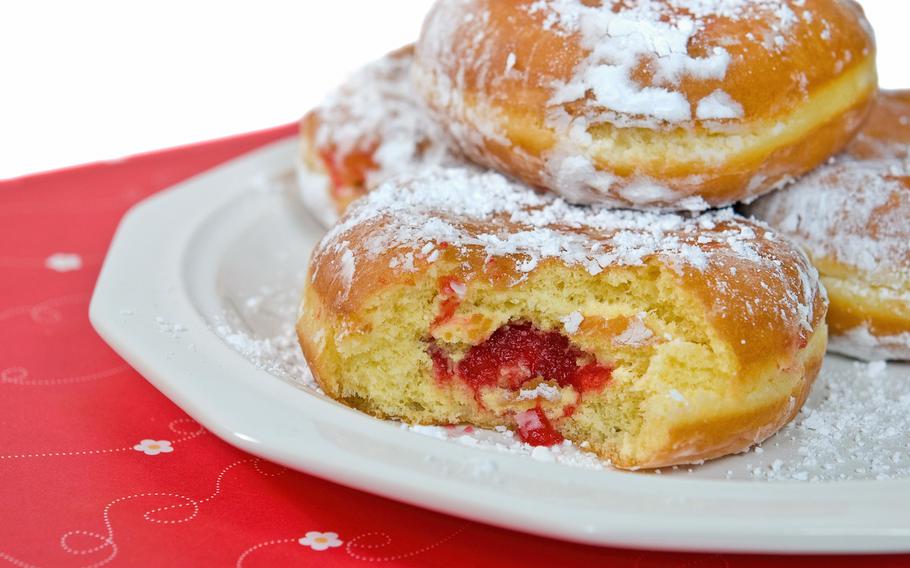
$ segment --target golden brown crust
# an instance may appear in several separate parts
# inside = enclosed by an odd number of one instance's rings
[[[698,463],[741,452],[768,439],[796,417],[806,400],[823,364],[827,343],[827,330],[823,323],[814,333],[806,349],[802,350],[797,364],[802,371],[791,393],[763,407],[746,412],[716,418],[709,423],[690,423],[682,427],[674,428],[670,433],[666,451],[655,455],[649,461],[636,464],[618,463],[619,467],[646,469],[660,468],[683,463]]]
[[[854,3],[829,0],[779,3],[796,15],[783,33],[773,14],[761,12],[740,19],[707,16],[698,20],[698,29],[689,41],[687,55],[696,60],[711,57],[714,49],[724,49],[730,59],[722,78],[683,74],[671,88],[654,77],[655,70],[645,62],[631,74],[638,87],[668,88],[683,98],[693,114],[690,120],[646,120],[647,126],[633,125],[642,115],[616,111],[617,117],[603,119],[603,113],[615,112],[608,106],[597,104],[590,88],[583,103],[553,104],[554,87],[575,81],[590,54],[577,30],[568,34],[553,22],[553,9],[532,10],[532,0],[502,2],[498,0],[440,0],[429,16],[417,51],[416,72],[420,89],[467,154],[475,161],[509,173],[533,185],[553,190],[572,200],[641,208],[698,209],[754,198],[806,172],[842,149],[859,129],[875,93],[874,40],[860,8]],[[719,92],[741,107],[742,118],[702,120],[695,117],[699,104]],[[688,14],[684,2],[659,2],[661,14],[669,20]],[[562,122],[580,119],[593,141],[577,142]],[[576,162],[578,156],[586,156],[597,172],[567,173],[567,157]],[[617,10],[622,2],[606,2]]]
[[[853,65],[860,64],[875,53],[874,38],[860,6],[853,1],[809,0],[803,2],[785,2],[798,16],[787,30],[787,45],[783,50],[775,47],[776,24],[768,13],[738,21],[722,17],[705,18],[703,28],[691,39],[690,52],[694,57],[707,57],[714,46],[724,46],[732,60],[724,78],[707,80],[684,75],[677,88],[693,106],[719,88],[742,105],[746,117],[754,121],[774,119],[800,106],[816,91]],[[535,0],[473,0],[461,3],[459,13],[490,15],[481,23],[481,18],[455,20],[450,44],[454,52],[449,72],[464,71],[464,86],[467,92],[476,94],[503,108],[527,109],[536,116],[552,96],[551,84],[569,82],[588,53],[577,35],[567,38],[554,26],[546,27],[547,11],[531,12],[528,8]],[[495,81],[483,73],[507,68],[510,55],[514,55],[514,69],[522,73],[496,75]],[[666,6],[661,10],[668,17],[688,15],[687,9]],[[484,37],[479,47],[468,37],[482,30]],[[440,12],[449,1],[443,0],[434,9]],[[811,14],[811,21],[801,17],[802,12]],[[466,51],[472,47],[476,50],[471,58]],[[623,2],[605,2],[618,7]]]
[[[808,271],[805,259],[786,242],[765,240],[763,228],[756,226],[761,257],[780,259],[783,278],[766,278],[760,267],[731,254],[726,261],[705,271],[689,268],[677,277],[679,285],[701,301],[707,318],[737,357],[740,367],[745,371],[789,360],[809,341],[811,330],[794,324],[792,315],[768,308],[794,292],[805,293],[800,274]],[[414,272],[403,267],[393,268],[388,265],[403,252],[393,248],[376,255],[367,254],[368,237],[382,226],[395,221],[386,217],[378,217],[346,233],[350,248],[341,250],[323,249],[311,266],[311,288],[329,303],[326,308],[349,322],[356,322],[358,313],[377,290],[391,286],[410,286],[430,264],[425,258],[415,257]],[[522,255],[508,255],[498,258],[492,263],[483,247],[468,246],[463,248],[449,247],[436,261],[461,267],[457,274],[465,281],[481,280],[504,290],[523,276],[515,267],[528,259]],[[816,293],[810,307],[812,331],[823,322],[827,308],[825,297]],[[358,264],[350,285],[344,284],[342,256],[352,253]],[[729,278],[730,271],[736,271],[737,278]]]
[[[845,155],[819,169],[786,190],[763,198],[749,208],[750,212],[783,232],[804,246],[820,272],[831,298],[828,322],[839,351],[865,358],[910,358],[910,222],[910,164],[910,91],[881,92],[870,119]]]
[[[848,154],[858,159],[874,159],[905,158],[910,156],[910,90],[883,90],[877,95],[872,111],[862,129],[847,149]]]
[[[433,396],[444,396],[427,351],[431,341],[477,346],[508,322],[527,321],[548,331],[574,309],[585,309],[583,298],[607,297],[570,333],[575,346],[608,362],[627,356],[650,358],[642,367],[620,363],[620,369],[679,367],[698,360],[697,352],[716,357],[717,367],[680,372],[688,380],[697,375],[703,385],[696,413],[674,418],[636,450],[608,444],[594,448],[619,467],[634,468],[696,462],[743,449],[766,438],[794,416],[818,370],[826,341],[825,302],[809,260],[762,225],[722,211],[692,219],[681,216],[575,208],[549,196],[538,195],[495,174],[445,169],[394,187],[384,186],[356,204],[315,250],[297,332],[314,375],[329,396],[374,415],[435,424],[464,420],[483,427],[503,424],[503,414],[464,407],[464,397],[443,413],[429,411]],[[402,389],[438,389],[413,402],[414,408],[375,400],[371,394],[391,376],[404,376],[391,366],[401,359],[412,365]],[[562,415],[566,436],[581,442],[592,421],[592,406],[581,405],[577,415]],[[451,294],[475,295],[464,311],[459,300],[446,311]],[[654,406],[642,407],[640,416],[662,416],[663,397]],[[637,323],[644,339],[620,340]],[[513,313],[518,298],[528,299],[527,307]],[[353,388],[358,373],[372,378]],[[653,370],[647,381],[662,380],[663,373]],[[463,291],[455,291],[444,282],[457,282]],[[486,194],[473,193],[479,184]]]

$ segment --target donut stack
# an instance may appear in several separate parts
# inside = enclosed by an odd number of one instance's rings
[[[833,348],[856,356],[910,358],[910,97],[878,92],[873,34],[859,6],[849,0],[438,0],[426,19],[420,40],[367,66],[302,120],[299,172],[302,199],[330,229],[313,253],[297,326],[305,357],[326,395],[366,413],[411,423],[509,428],[530,445],[576,444],[627,470],[697,462],[742,451],[772,435],[798,413],[822,364],[831,325]]]

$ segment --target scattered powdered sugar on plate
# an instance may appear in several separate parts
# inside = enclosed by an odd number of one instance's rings
[[[243,355],[261,369],[281,378],[322,394],[321,390],[309,370],[300,348],[294,327],[290,325],[284,333],[269,337],[256,337],[243,330],[235,328],[225,322],[214,327],[215,332],[231,347]]]
[[[829,357],[821,379],[816,385],[810,401],[794,421],[762,446],[764,451],[739,457],[746,460],[753,479],[776,480],[822,481],[866,479],[884,480],[910,477],[910,384],[906,366],[875,361],[867,364]],[[788,447],[791,459],[783,459],[779,456],[781,447]]]
[[[656,473],[700,478],[811,482],[863,479],[880,480],[910,478],[910,366],[879,361],[863,364],[830,355],[807,403],[796,420],[762,445],[746,453],[709,462],[704,465],[666,468]],[[235,302],[212,327],[224,341],[263,371],[315,394],[322,394],[309,371],[301,353],[291,319],[297,312],[298,300],[296,291],[263,288],[242,302]],[[504,427],[488,430],[467,426],[427,426],[400,424],[403,429],[448,442],[492,452],[523,456],[535,461],[596,470],[610,469],[610,465],[578,445],[569,443],[550,448],[532,447],[520,441],[515,434]],[[496,463],[480,456],[469,464],[476,478],[489,478],[496,475]],[[171,322],[157,322],[160,327],[174,330]]]
[[[470,426],[429,426],[401,424],[403,429],[430,437],[484,450],[525,456],[536,461],[547,463],[555,463],[588,469],[601,470],[610,467],[609,463],[569,441],[553,447],[535,447],[523,442],[511,431],[504,427],[499,427],[495,430],[481,429]]]
[[[278,291],[263,286],[256,294],[249,297],[242,304],[224,312],[217,322],[213,322],[213,330],[224,342],[251,362],[258,368],[284,380],[319,394],[324,394],[312,375],[304,358],[297,337],[294,322],[289,320],[296,313],[297,293],[286,290]],[[276,326],[268,324],[280,318],[286,322]]]
[[[168,335],[173,338],[178,338],[189,329],[183,324],[178,322],[176,323],[170,321],[160,316],[155,316],[155,322],[159,332]]]

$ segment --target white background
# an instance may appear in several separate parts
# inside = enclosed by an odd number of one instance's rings
[[[53,168],[105,159],[293,122],[357,66],[415,39],[431,0],[219,0],[158,0],[154,2],[87,0],[1,0],[0,5],[0,179]],[[886,88],[910,87],[910,3],[906,0],[863,0],[863,4],[878,34],[881,81]]]

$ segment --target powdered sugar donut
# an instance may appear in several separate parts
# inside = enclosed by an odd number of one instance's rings
[[[618,207],[700,210],[755,198],[807,172],[844,147],[859,128],[876,90],[875,48],[871,30],[859,6],[850,0],[438,0],[425,23],[415,59],[415,81],[427,102],[470,159],[583,203],[603,203]]]
[[[374,415],[425,424],[469,423],[486,427],[508,426],[533,445],[550,445],[568,439],[588,447],[621,468],[640,468],[695,462],[743,450],[773,434],[797,413],[820,367],[826,345],[825,304],[814,269],[803,254],[761,225],[724,210],[697,217],[573,206],[554,196],[538,194],[496,173],[462,169],[427,169],[412,177],[393,179],[351,206],[346,216],[325,236],[313,254],[297,332],[311,370],[329,397]]]
[[[350,203],[389,177],[429,165],[453,164],[461,161],[453,155],[442,131],[429,119],[415,95],[410,76],[413,57],[413,47],[405,47],[374,62],[359,71],[315,109],[306,114],[301,123],[298,179],[304,204],[327,226],[331,226]]]
[[[910,160],[910,90],[899,91],[881,91],[878,96],[868,119],[857,136],[848,147],[847,154],[853,158],[874,160],[887,159]]]
[[[748,210],[803,245],[818,269],[832,299],[828,320],[832,333],[831,350],[865,359],[891,359],[910,360],[910,92],[882,93],[867,125],[845,155],[819,169],[785,190],[760,199]]]

